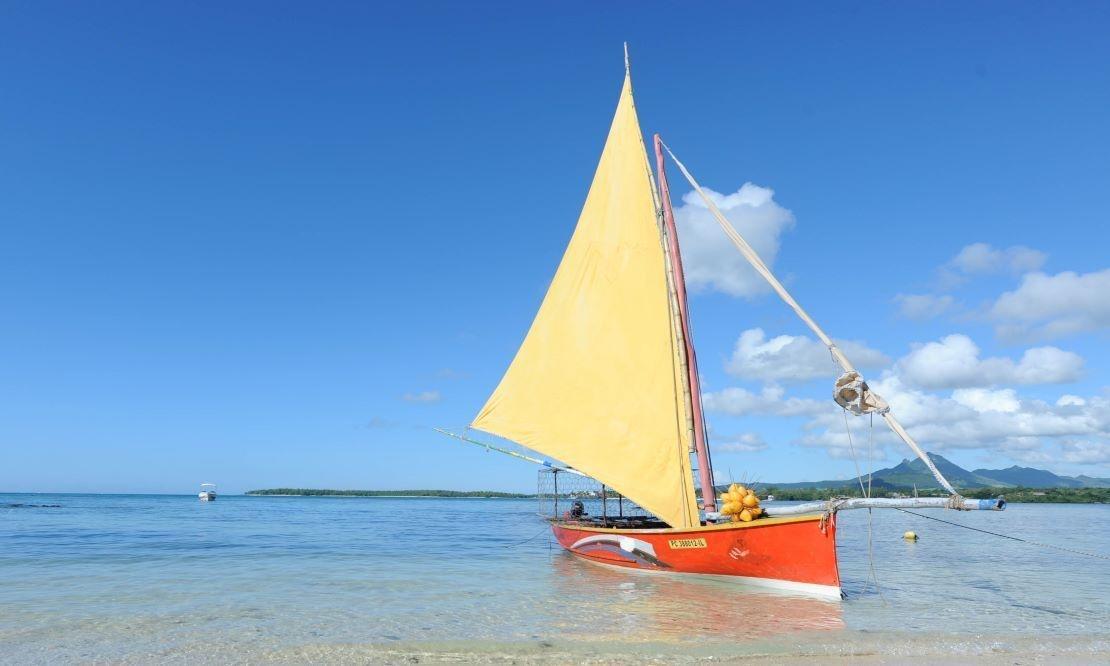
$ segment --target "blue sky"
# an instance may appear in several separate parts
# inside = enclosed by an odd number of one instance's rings
[[[0,19],[0,490],[186,492],[211,479],[230,492],[277,485],[370,488],[426,487],[531,489],[535,478],[529,466],[444,439],[429,426],[462,427],[476,413],[521,341],[576,220],[620,90],[622,41],[630,41],[638,109],[645,132],[659,131],[705,185],[723,194],[741,231],[759,238],[795,295],[834,337],[856,341],[874,379],[924,445],[968,467],[1032,464],[1063,472],[1110,476],[1108,200],[1110,176],[1110,9],[1099,3],[720,4],[430,3],[377,7],[364,3],[122,3],[6,3]],[[691,305],[720,471],[767,480],[815,479],[852,473],[827,376],[814,377],[813,351],[801,325],[714,242],[696,205],[680,205],[689,268],[703,272]],[[877,454],[894,463],[909,451],[877,434]],[[688,192],[671,172],[676,199]]]

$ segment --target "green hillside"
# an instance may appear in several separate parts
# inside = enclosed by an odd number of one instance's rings
[[[983,477],[992,479],[1002,484],[1006,484],[1031,488],[1045,488],[1084,487],[1084,482],[1076,478],[1059,476],[1052,472],[1046,470],[1016,466],[1004,469],[977,469],[972,473]]]
[[[1084,476],[1074,477],[1061,476],[1049,471],[1035,468],[1014,466],[1004,469],[979,469],[968,471],[938,454],[928,453],[929,457],[941,472],[956,488],[963,489],[1020,487],[1028,489],[1063,488],[1110,488],[1110,479]],[[898,465],[874,471],[872,475],[873,486],[891,490],[922,490],[939,488],[939,484],[921,459],[902,459]],[[768,482],[758,484],[763,487],[774,487],[783,490],[859,488],[856,479],[834,479],[821,481],[774,483]]]

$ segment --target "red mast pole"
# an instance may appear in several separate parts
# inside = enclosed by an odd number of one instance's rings
[[[690,329],[683,267],[666,174],[661,138],[655,133],[654,145],[657,162],[657,175],[663,210],[663,215],[671,258],[671,263],[687,359],[688,379],[691,395],[692,417],[694,429],[694,442],[697,459],[703,506],[706,511],[716,511],[716,499],[713,481],[713,475],[706,437],[696,356]]]

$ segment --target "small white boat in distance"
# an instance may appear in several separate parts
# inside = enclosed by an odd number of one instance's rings
[[[200,487],[200,491],[198,494],[199,501],[213,501],[217,498],[216,485],[211,483],[202,483]]]

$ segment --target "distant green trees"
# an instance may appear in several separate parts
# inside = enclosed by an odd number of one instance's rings
[[[962,496],[973,499],[986,499],[1004,496],[1008,502],[1025,503],[1110,503],[1110,488],[1036,488],[1014,487],[987,487],[960,490]],[[807,501],[823,500],[833,497],[863,497],[860,487],[857,485],[838,488],[815,488],[779,489],[772,486],[758,489],[761,496],[769,494],[774,495],[776,500]],[[904,488],[894,489],[884,485],[872,487],[872,496],[887,498],[899,496],[913,496],[913,492]],[[948,495],[942,489],[921,489],[918,495],[922,497],[943,497]]]
[[[964,497],[975,499],[985,499],[1003,496],[1008,502],[1027,503],[1110,503],[1110,488],[1053,488],[990,487],[960,490]],[[361,497],[431,497],[454,498],[535,498],[535,494],[512,493],[493,491],[461,491],[426,489],[406,490],[349,490],[286,488],[250,490],[246,495],[267,496],[338,496]],[[773,486],[762,487],[753,483],[761,496],[774,495],[776,500],[805,501],[825,500],[834,497],[859,497],[863,495],[858,485],[835,488],[777,488]],[[893,488],[886,484],[877,484],[872,487],[872,497],[912,496],[914,491],[903,488]],[[943,497],[947,494],[938,488],[921,489],[917,495],[924,497]],[[600,497],[600,493],[581,493],[573,497]],[[614,499],[618,496],[610,490],[609,497]],[[572,497],[570,493],[560,497]]]
[[[342,496],[365,497],[435,497],[458,498],[524,498],[535,497],[533,495],[492,491],[462,491],[440,490],[344,490],[322,489],[288,488],[274,488],[247,491],[246,495],[313,496]]]

